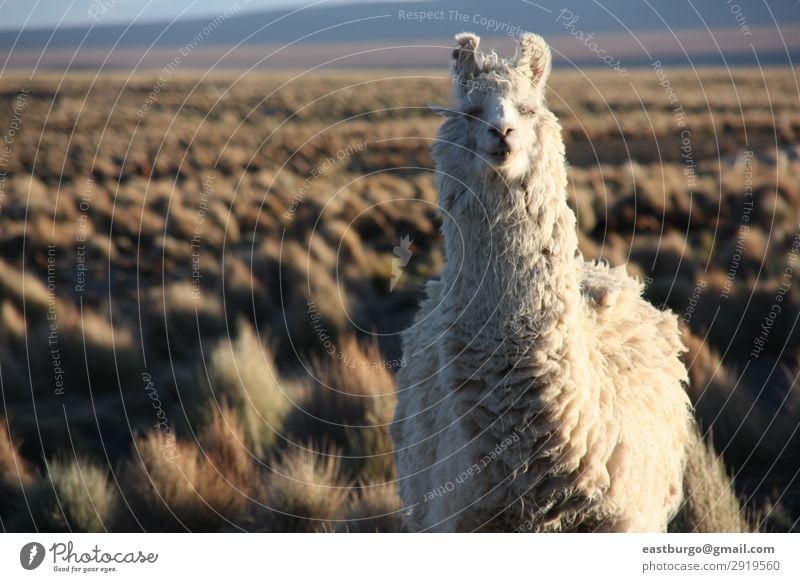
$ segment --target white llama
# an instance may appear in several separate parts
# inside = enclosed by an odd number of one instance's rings
[[[678,355],[684,350],[674,314],[656,309],[641,298],[642,285],[619,268],[584,262],[578,250],[575,217],[566,200],[567,178],[560,124],[544,103],[545,86],[552,66],[549,48],[541,37],[528,33],[521,38],[518,56],[510,61],[486,54],[481,64],[476,54],[479,37],[462,32],[453,53],[455,106],[447,111],[432,152],[436,164],[446,261],[440,280],[428,282],[419,314],[403,337],[405,367],[398,374],[398,404],[392,429],[401,497],[407,509],[407,528],[417,531],[665,531],[683,500],[682,480],[690,448],[698,442],[684,383],[688,377]]]

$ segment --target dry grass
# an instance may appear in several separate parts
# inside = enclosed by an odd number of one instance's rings
[[[2,478],[4,483],[13,484],[23,486],[29,482],[31,478],[31,472],[26,461],[19,456],[19,445],[15,446],[12,441],[10,433],[7,430],[7,420],[0,416],[0,478]]]
[[[395,404],[394,379],[375,343],[361,343],[353,336],[343,336],[336,345],[333,354],[326,358],[313,359],[309,366],[311,381],[307,384],[305,395],[287,422],[287,432],[320,443],[331,441],[344,448],[346,458],[346,469],[363,480],[391,480],[394,474],[392,442],[388,434],[388,426],[392,418]]]
[[[6,415],[13,420],[15,452],[0,434],[0,518],[32,529],[19,495],[46,479],[45,459],[64,459],[64,443],[73,441],[83,468],[86,457],[122,468],[126,499],[119,498],[110,521],[112,529],[394,529],[393,461],[386,425],[391,417],[398,335],[414,317],[422,281],[437,274],[443,262],[429,145],[441,120],[424,106],[445,101],[449,79],[442,75],[379,81],[380,72],[311,76],[288,84],[262,103],[288,77],[255,74],[239,79],[210,75],[198,84],[188,76],[172,77],[135,133],[130,130],[155,78],[101,75],[90,90],[87,76],[38,74],[31,80],[9,74],[0,79],[0,127],[6,127],[12,98],[23,84],[32,94],[7,164],[0,219],[0,370]],[[581,247],[587,258],[601,257],[645,279],[647,299],[683,314],[695,300],[689,323],[692,401],[736,485],[737,493],[771,530],[784,531],[800,524],[800,499],[792,478],[800,468],[800,390],[795,380],[800,356],[798,267],[760,358],[749,355],[790,263],[800,212],[800,112],[795,73],[787,70],[668,70],[669,80],[680,100],[691,135],[697,181],[689,187],[674,110],[649,69],[630,73],[635,92],[610,72],[554,73],[548,102],[562,121],[570,166],[570,202],[578,212]],[[143,388],[143,372],[151,376],[164,412],[178,435],[173,462],[166,458],[154,425],[154,403]],[[55,309],[65,394],[55,392],[49,308]],[[754,150],[750,178],[755,204],[739,249],[746,181],[743,152]],[[413,240],[413,254],[393,289],[394,249],[405,236]],[[279,484],[259,460],[305,475],[311,485]],[[353,484],[354,490],[327,506],[314,494],[328,483]],[[261,506],[295,506],[306,493],[320,505],[299,507],[293,522]],[[77,292],[80,240],[87,285]],[[75,484],[75,473],[57,464],[56,478]],[[296,443],[309,443],[319,453],[299,455]],[[76,521],[89,528],[91,514],[75,510]],[[21,484],[9,458],[26,466]],[[48,261],[48,244],[56,245],[56,265]],[[691,298],[700,280],[707,283],[697,300]],[[364,340],[380,333],[380,348]],[[338,460],[323,460],[332,446]],[[214,101],[225,90],[224,107]],[[77,110],[84,98],[94,106]]]
[[[25,504],[22,493],[24,488],[29,486],[34,481],[34,476],[27,462],[19,455],[19,447],[12,442],[11,436],[7,430],[6,419],[0,417],[0,520],[4,525],[15,512],[26,511],[21,507]]]
[[[36,320],[41,320],[46,316],[50,302],[50,295],[44,282],[30,271],[24,272],[5,262],[0,259],[0,295],[11,300],[21,312],[24,312],[27,317]]]
[[[141,527],[146,531],[216,531],[233,523],[247,506],[247,496],[255,484],[252,479],[256,469],[242,463],[239,455],[229,453],[234,444],[216,442],[214,436],[229,437],[232,430],[241,443],[241,429],[236,426],[232,414],[213,423],[207,438],[214,443],[208,456],[196,445],[189,442],[174,442],[155,432],[137,442],[133,458],[125,466],[122,479],[125,496],[133,515],[123,515],[120,527],[126,529]],[[229,428],[222,433],[219,422],[225,422]]]
[[[703,442],[698,432],[695,439],[695,445],[690,453],[684,479],[684,503],[678,515],[670,526],[670,530],[680,532],[723,533],[753,532],[757,530],[748,518],[731,484],[730,477],[727,473],[722,460],[717,456],[711,443]]]
[[[295,532],[323,531],[332,529],[337,521],[343,518],[347,498],[351,489],[350,485],[342,479],[340,459],[335,449],[317,449],[310,444],[306,446],[295,445],[285,451],[271,464],[269,477],[265,485],[264,496],[268,510],[262,511],[260,516],[248,524],[252,530]]]
[[[241,421],[238,416],[232,409],[223,408],[220,412],[214,415],[211,421],[200,433],[198,444],[210,463],[214,465],[227,479],[249,491],[258,472],[252,453],[247,448],[244,439],[244,432]]]
[[[207,379],[201,371],[198,393],[191,396],[195,408],[204,413],[221,406],[234,410],[241,420],[245,441],[256,456],[263,457],[273,448],[282,435],[284,420],[292,404],[292,396],[280,381],[270,350],[262,344],[250,326],[242,325],[239,337],[233,342],[222,340],[209,355],[207,370]]]
[[[24,489],[25,503],[30,510],[20,508],[9,522],[9,529],[16,531],[25,531],[33,528],[38,531],[55,532],[107,532],[112,526],[113,515],[119,502],[115,488],[109,481],[107,471],[90,460],[78,458],[70,460],[65,459],[50,461],[47,465],[45,474],[32,480]]]
[[[355,491],[348,506],[346,524],[339,529],[355,533],[394,532],[402,531],[402,507],[395,483],[382,483],[378,484],[366,484]]]

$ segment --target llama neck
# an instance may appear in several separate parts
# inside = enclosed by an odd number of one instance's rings
[[[483,325],[512,340],[517,333],[521,340],[528,341],[532,335],[567,333],[578,310],[580,297],[579,272],[576,261],[577,243],[574,214],[566,203],[566,173],[560,132],[556,123],[539,131],[540,154],[531,163],[532,169],[526,177],[513,183],[481,178],[465,182],[478,196],[465,194],[463,185],[448,185],[463,190],[457,195],[466,197],[461,207],[453,207],[452,215],[445,220],[443,228],[447,261],[441,279],[449,292],[447,301],[457,310],[462,309],[461,321]]]

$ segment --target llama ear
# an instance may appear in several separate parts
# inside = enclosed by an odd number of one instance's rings
[[[521,51],[516,61],[516,67],[530,76],[532,84],[539,88],[543,88],[547,81],[551,70],[551,51],[545,40],[541,36],[531,33],[525,33],[520,39],[520,47]]]
[[[464,32],[455,36],[455,40],[457,45],[452,54],[453,62],[454,77],[457,83],[462,87],[466,80],[474,79],[480,72],[480,67],[476,60],[477,56],[477,50],[480,40],[478,36],[471,33]]]

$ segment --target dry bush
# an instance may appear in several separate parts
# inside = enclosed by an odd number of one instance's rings
[[[755,530],[742,509],[722,460],[716,455],[712,443],[704,443],[698,432],[695,436],[695,444],[690,452],[684,475],[684,502],[678,515],[670,526],[670,531],[685,532],[724,533],[751,532]]]
[[[368,252],[357,230],[353,228],[346,222],[338,218],[333,218],[324,222],[320,225],[318,234],[340,251],[339,258],[340,268],[354,270],[362,275],[370,271],[374,257]]]
[[[25,337],[26,327],[26,323],[21,308],[19,309],[9,300],[4,299],[0,301],[0,344],[7,344],[18,343]]]
[[[753,452],[753,447],[762,435],[765,424],[749,393],[746,383],[739,379],[721,362],[717,353],[706,343],[684,330],[684,340],[689,350],[683,357],[689,369],[690,380],[689,395],[695,407],[695,414],[703,431],[711,430],[718,448],[733,467],[740,468]]]
[[[89,386],[95,394],[118,392],[120,383],[131,383],[138,375],[139,352],[133,340],[132,327],[125,325],[111,325],[108,312],[103,309],[84,309],[82,314],[75,305],[56,298],[49,319],[27,323],[27,331],[24,343],[15,346],[23,373],[22,382],[6,384],[8,398],[24,402],[33,392],[45,407],[54,394],[89,395]],[[61,385],[56,384],[55,366],[60,367]],[[24,366],[30,370],[30,381],[27,372]]]
[[[16,482],[24,485],[30,477],[30,473],[25,462],[19,455],[18,447],[14,446],[12,442],[11,436],[7,430],[7,422],[5,418],[0,417],[0,477],[5,482]]]
[[[313,380],[307,386],[306,396],[293,411],[287,423],[287,433],[320,443],[328,439],[343,447],[348,458],[348,468],[365,479],[391,479],[394,473],[391,440],[388,435],[388,425],[391,421],[395,405],[394,378],[375,343],[363,345],[353,336],[343,336],[336,346],[336,353],[327,358],[313,360],[310,369]]]
[[[229,320],[237,316],[246,317],[255,321],[262,321],[271,315],[272,305],[266,289],[254,274],[246,261],[234,255],[225,257],[225,297]]]
[[[47,314],[50,298],[46,285],[28,268],[24,272],[0,259],[0,296],[7,297],[31,320],[43,320]]]
[[[276,307],[270,327],[277,332],[287,333],[293,344],[303,350],[318,340],[310,324],[312,313],[319,317],[321,327],[334,336],[346,328],[348,322],[346,314],[350,312],[350,300],[348,292],[335,278],[335,265],[321,264],[309,254],[309,250],[302,244],[296,241],[290,240],[282,244],[265,245],[263,248],[267,262],[273,264],[274,279],[272,285],[280,279],[281,287],[273,298],[273,302]]]
[[[353,467],[353,472],[357,474],[360,480],[389,480],[395,477],[393,453],[393,443],[388,432],[388,421],[384,421],[370,411],[364,418],[365,426],[358,428],[348,428],[346,432],[348,456],[348,464]]]
[[[0,306],[0,391],[6,407],[15,401],[25,397],[25,389],[28,385],[28,371],[25,363],[24,352],[20,352],[24,345],[25,322],[20,313],[8,302],[3,302]]]
[[[177,282],[168,284],[163,287],[152,287],[147,291],[146,303],[149,314],[145,321],[145,335],[147,342],[148,353],[173,360],[186,360],[191,361],[199,359],[201,338],[204,346],[237,330],[236,320],[226,320],[220,296],[202,288],[195,288],[190,282]],[[204,287],[208,281],[208,274],[204,269],[203,276]]]
[[[163,434],[154,432],[137,442],[133,457],[123,468],[121,482],[130,513],[120,515],[117,529],[130,530],[142,528],[146,531],[216,531],[229,526],[242,514],[248,503],[248,494],[257,483],[252,480],[252,474],[236,455],[230,455],[228,445],[217,441],[216,436],[228,436],[227,432],[213,426],[206,438],[214,443],[211,448],[214,453],[207,458],[196,444],[166,438]],[[225,419],[234,435],[241,440],[241,432],[229,412]],[[248,477],[239,482],[237,477]]]
[[[768,263],[769,244],[765,235],[760,228],[753,226],[746,231],[738,232],[733,236],[720,242],[716,259],[720,265],[731,265],[738,260],[739,268],[745,276],[751,273],[756,273],[763,264],[767,272],[762,273],[762,276],[767,275],[769,271],[773,270]]]
[[[684,340],[689,350],[684,356],[690,375],[689,395],[695,407],[695,414],[703,431],[710,431],[710,439],[723,458],[740,494],[745,495],[752,514],[757,515],[763,530],[786,531],[797,526],[796,517],[792,517],[792,507],[797,507],[798,497],[791,485],[793,477],[800,468],[800,457],[797,452],[800,441],[796,420],[800,404],[800,393],[793,381],[800,369],[778,364],[773,358],[752,362],[745,372],[742,368],[735,373],[720,361],[718,354],[705,343],[684,331]],[[705,468],[695,465],[696,478],[702,477],[701,471],[709,472],[703,479],[713,484],[697,495],[706,502],[714,492],[713,479],[716,465],[710,464]],[[708,443],[707,457],[710,462],[713,451]]]
[[[26,461],[19,455],[19,447],[12,443],[11,434],[6,430],[7,424],[5,418],[0,417],[0,525],[7,522],[11,514],[27,511],[23,497],[23,489],[33,482],[34,476]],[[0,530],[5,528],[0,526]]]
[[[649,276],[655,279],[663,279],[667,281],[680,280],[694,281],[697,267],[688,243],[681,234],[675,231],[670,231],[662,235],[654,234],[638,235],[634,240],[630,258],[641,266]]]
[[[280,382],[270,350],[260,342],[251,326],[242,323],[239,336],[234,342],[222,341],[216,346],[209,356],[206,369],[199,372],[198,386],[193,394],[186,395],[190,410],[194,410],[194,415],[207,416],[208,412],[225,405],[236,412],[242,423],[245,441],[256,456],[263,457],[273,448],[283,432],[284,421],[292,402],[292,395],[287,392],[288,388]]]
[[[11,521],[13,529],[27,530],[28,519],[37,531],[52,532],[103,532],[109,530],[118,501],[117,491],[108,479],[107,471],[88,460],[79,458],[71,460],[54,460],[47,464],[46,474],[36,479],[24,491],[31,513],[20,511],[16,518]]]
[[[355,533],[396,532],[402,531],[402,504],[397,491],[396,483],[366,484],[357,488],[351,496],[346,517],[347,521],[338,529]]]
[[[241,421],[233,410],[224,408],[214,415],[211,421],[202,431],[199,438],[199,444],[203,452],[219,471],[230,481],[247,490],[254,486],[259,477],[253,454],[248,450],[244,441],[244,431]]]
[[[108,390],[116,390],[120,380],[126,380],[137,376],[140,357],[131,327],[112,326],[111,317],[106,309],[101,308],[99,311],[85,310],[82,315],[77,311],[69,311],[63,318],[62,339],[68,363],[75,371],[88,368],[91,375],[93,389]]]
[[[351,486],[343,478],[338,450],[328,448],[318,449],[310,445],[306,446],[294,445],[287,449],[271,464],[270,473],[263,492],[264,508],[245,522],[247,530],[293,532],[307,532],[333,529],[337,521],[342,519]]]

